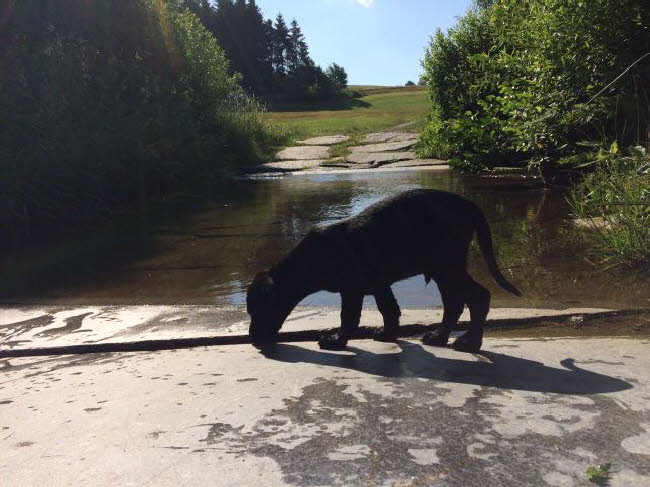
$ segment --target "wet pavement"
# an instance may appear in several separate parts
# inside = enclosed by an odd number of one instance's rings
[[[171,340],[206,337],[242,336],[247,334],[250,319],[243,306],[177,306],[72,306],[62,307],[40,306],[0,307],[0,359],[3,351],[104,343],[128,343],[149,340]],[[299,307],[289,317],[282,328],[282,332],[324,331],[338,326],[340,310],[336,308],[310,307]],[[535,318],[540,319],[574,315],[583,317],[608,311],[595,308],[569,308],[561,310],[514,308],[497,308],[490,311],[489,321],[504,320],[516,323]],[[401,322],[404,327],[420,327],[440,323],[442,318],[442,308],[431,310],[408,309],[402,311]],[[375,308],[368,308],[363,311],[361,321],[362,327],[377,328],[383,326],[382,316]],[[469,314],[466,309],[461,318],[461,323],[469,322]]]
[[[482,353],[474,355],[420,345],[416,340],[401,340],[395,345],[362,340],[353,342],[348,352],[324,352],[311,343],[278,344],[261,352],[248,345],[169,351],[8,359],[0,361],[0,477],[4,485],[390,485],[411,486],[588,485],[585,471],[591,464],[612,463],[610,486],[641,486],[650,484],[650,358],[646,339],[601,338],[597,339],[487,339]]]

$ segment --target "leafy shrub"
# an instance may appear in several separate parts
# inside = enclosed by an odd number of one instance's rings
[[[3,109],[0,128],[0,245],[80,224],[91,224],[117,207],[133,207],[144,204],[149,197],[162,197],[189,187],[207,189],[239,165],[256,162],[277,140],[260,118],[258,106],[241,91],[237,78],[228,74],[228,61],[214,38],[191,13],[177,11],[175,2],[160,0],[136,0],[125,2],[114,0],[10,0],[4,10],[4,27],[0,34],[0,105]]]
[[[624,145],[645,142],[649,114],[648,94],[645,87],[650,84],[650,56],[643,58],[650,50],[650,4],[628,0],[596,0],[590,1],[556,0],[497,0],[488,2],[479,2],[446,33],[438,31],[432,39],[423,62],[425,73],[423,79],[428,86],[435,115],[421,137],[420,154],[428,156],[441,156],[434,151],[444,148],[451,156],[451,163],[461,169],[480,170],[502,163],[520,165],[546,158],[554,160],[570,157],[581,150],[577,143],[587,140],[617,140]]]

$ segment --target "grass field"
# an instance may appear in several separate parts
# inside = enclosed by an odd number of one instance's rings
[[[364,96],[376,94],[390,93],[415,91],[419,91],[426,90],[426,88],[421,86],[386,86],[364,85],[348,85],[348,92],[357,92]]]
[[[368,133],[393,127],[402,124],[413,123],[413,125],[403,130],[418,130],[430,106],[426,90],[420,87],[412,88],[368,87],[363,91],[370,94],[366,96],[316,105],[289,105],[272,107],[266,115],[269,120],[284,127],[290,135],[299,138],[319,135]]]
[[[372,89],[387,88],[386,86],[376,85],[348,85],[348,90],[353,91],[358,91]]]

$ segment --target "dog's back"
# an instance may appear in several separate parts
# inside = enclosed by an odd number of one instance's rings
[[[482,216],[480,210],[472,202],[452,193],[424,189],[405,192],[372,205],[357,215],[335,225],[345,232],[345,236],[365,269],[372,273],[374,279],[391,283],[404,278],[419,274],[430,275],[449,266],[464,266],[468,248],[477,225],[477,218]]]

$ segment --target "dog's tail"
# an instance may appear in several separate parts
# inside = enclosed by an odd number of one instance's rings
[[[517,296],[522,296],[521,292],[503,276],[498,266],[494,255],[491,231],[488,223],[483,214],[479,209],[476,222],[476,232],[479,245],[485,261],[493,277],[502,288]]]

